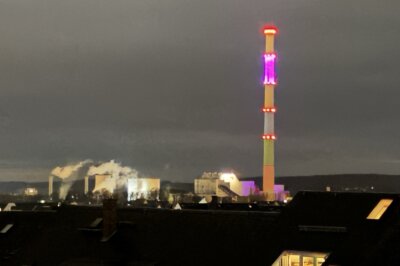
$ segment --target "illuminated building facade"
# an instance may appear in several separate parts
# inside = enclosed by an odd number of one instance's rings
[[[160,179],[152,177],[146,178],[136,178],[118,179],[109,174],[95,175],[95,187],[93,192],[105,190],[111,193],[117,193],[122,190],[126,192],[128,197],[127,198],[128,201],[132,200],[141,199],[154,199],[158,198],[158,194],[160,189]]]
[[[116,185],[115,179],[112,179],[112,176],[109,174],[96,174],[95,177],[95,187],[93,191],[93,192],[97,191],[101,191],[102,189],[106,189],[111,193],[113,193],[114,189],[115,189]]]
[[[262,109],[264,113],[264,133],[262,137],[263,141],[264,156],[263,161],[263,191],[273,196],[274,188],[275,171],[274,166],[274,143],[276,139],[274,128],[274,116],[276,109],[274,102],[274,89],[277,84],[277,80],[275,68],[277,57],[277,55],[274,49],[274,37],[277,32],[277,28],[273,26],[266,26],[263,31],[265,38],[265,52],[263,56],[264,58],[264,78],[263,82],[264,86],[264,105]]]
[[[34,196],[38,195],[38,191],[37,189],[32,187],[29,187],[24,190],[24,195],[27,196]]]
[[[160,179],[158,178],[129,178],[127,182],[127,187],[128,201],[132,200],[141,199],[154,199],[158,198],[158,196],[160,189]]]
[[[243,187],[242,182],[238,179],[234,173],[209,172],[204,172],[202,176],[195,179],[194,184],[194,190],[196,195],[203,196],[211,196],[226,197],[243,196]]]
[[[284,251],[278,259],[271,265],[274,266],[292,266],[296,265],[309,266],[322,266],[329,254],[328,253],[312,252],[296,251],[290,250],[288,251]]]

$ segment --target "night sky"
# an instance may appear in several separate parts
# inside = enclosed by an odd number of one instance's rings
[[[77,162],[88,158],[101,161],[114,159],[144,174],[177,181],[190,181],[204,171],[234,170],[242,176],[261,175],[263,119],[262,53],[265,45],[261,29],[265,23],[273,23],[281,29],[275,43],[278,54],[278,86],[276,90],[276,171],[278,176],[347,173],[399,173],[400,159],[400,1],[332,1],[290,0],[268,1],[208,0],[194,1],[172,0],[127,1],[119,0],[6,0],[0,2],[0,180],[45,180],[53,166]]]

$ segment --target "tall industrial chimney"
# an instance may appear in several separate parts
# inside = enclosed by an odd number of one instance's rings
[[[51,174],[49,177],[48,189],[48,193],[49,197],[51,197],[53,193],[53,177]]]
[[[263,30],[265,37],[265,52],[263,56],[264,58],[264,91],[265,95],[264,100],[264,105],[262,109],[264,113],[264,133],[262,137],[264,149],[263,168],[263,192],[268,194],[268,199],[274,196],[274,181],[275,177],[274,162],[274,143],[276,139],[274,128],[274,113],[276,112],[276,108],[274,104],[274,90],[277,83],[275,68],[275,66],[277,55],[274,50],[274,39],[278,29],[274,26],[265,26]]]
[[[85,176],[84,179],[84,194],[87,195],[89,191],[89,176]]]

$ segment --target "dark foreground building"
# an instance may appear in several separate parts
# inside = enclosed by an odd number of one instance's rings
[[[286,265],[295,266],[328,265],[399,265],[400,237],[399,196],[392,194],[372,194],[301,192],[296,195],[291,203],[280,211],[273,210],[263,211],[228,211],[219,209],[209,210],[176,210],[141,208],[121,208],[117,210],[113,202],[106,203],[103,207],[63,206],[49,210],[0,212],[0,265],[241,265]]]

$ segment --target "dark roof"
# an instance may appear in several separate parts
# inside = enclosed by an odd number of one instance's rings
[[[400,221],[399,216],[399,196],[395,194],[361,193],[340,193],[318,192],[299,192],[288,206],[283,211],[278,221],[280,228],[276,231],[277,242],[272,252],[275,258],[284,250],[318,251],[331,253],[327,261],[327,265],[383,265],[379,264],[369,264],[373,256],[380,256],[375,250],[378,242],[383,240],[384,235],[393,230],[393,226]],[[370,220],[366,218],[381,199],[393,199],[392,203],[387,210],[379,220]],[[393,246],[388,246],[387,249],[393,249]]]
[[[9,223],[14,225],[6,234],[0,234],[0,265],[204,265],[212,265],[222,260],[223,264],[270,265],[284,250],[321,251],[331,253],[326,265],[395,265],[399,260],[400,237],[399,196],[392,194],[380,194],[299,192],[282,212],[256,211],[198,210],[180,210],[137,208],[120,208],[117,214],[118,220],[117,233],[106,242],[101,242],[102,234],[101,228],[104,221],[93,226],[93,222],[104,214],[101,207],[72,206],[62,206],[51,212],[45,211],[0,212],[0,229]],[[394,200],[380,220],[365,219],[382,197]],[[236,208],[232,203],[231,210]]]
[[[0,265],[34,265],[71,265],[75,261],[89,261],[101,261],[105,264],[126,265],[133,262],[137,265],[156,265],[186,265],[209,264],[211,260],[217,258],[222,254],[229,254],[235,249],[242,247],[250,251],[244,256],[238,253],[232,254],[226,260],[233,262],[240,260],[247,261],[252,257],[256,257],[263,248],[256,249],[250,248],[253,242],[257,240],[257,232],[265,236],[269,234],[278,215],[265,212],[239,212],[198,210],[134,209],[118,209],[118,216],[119,224],[117,234],[107,242],[101,242],[101,231],[79,230],[83,228],[88,228],[95,219],[102,216],[102,209],[97,207],[65,206],[60,208],[55,212],[0,212],[0,221],[5,224],[13,223],[15,228],[7,234],[0,236]]]

